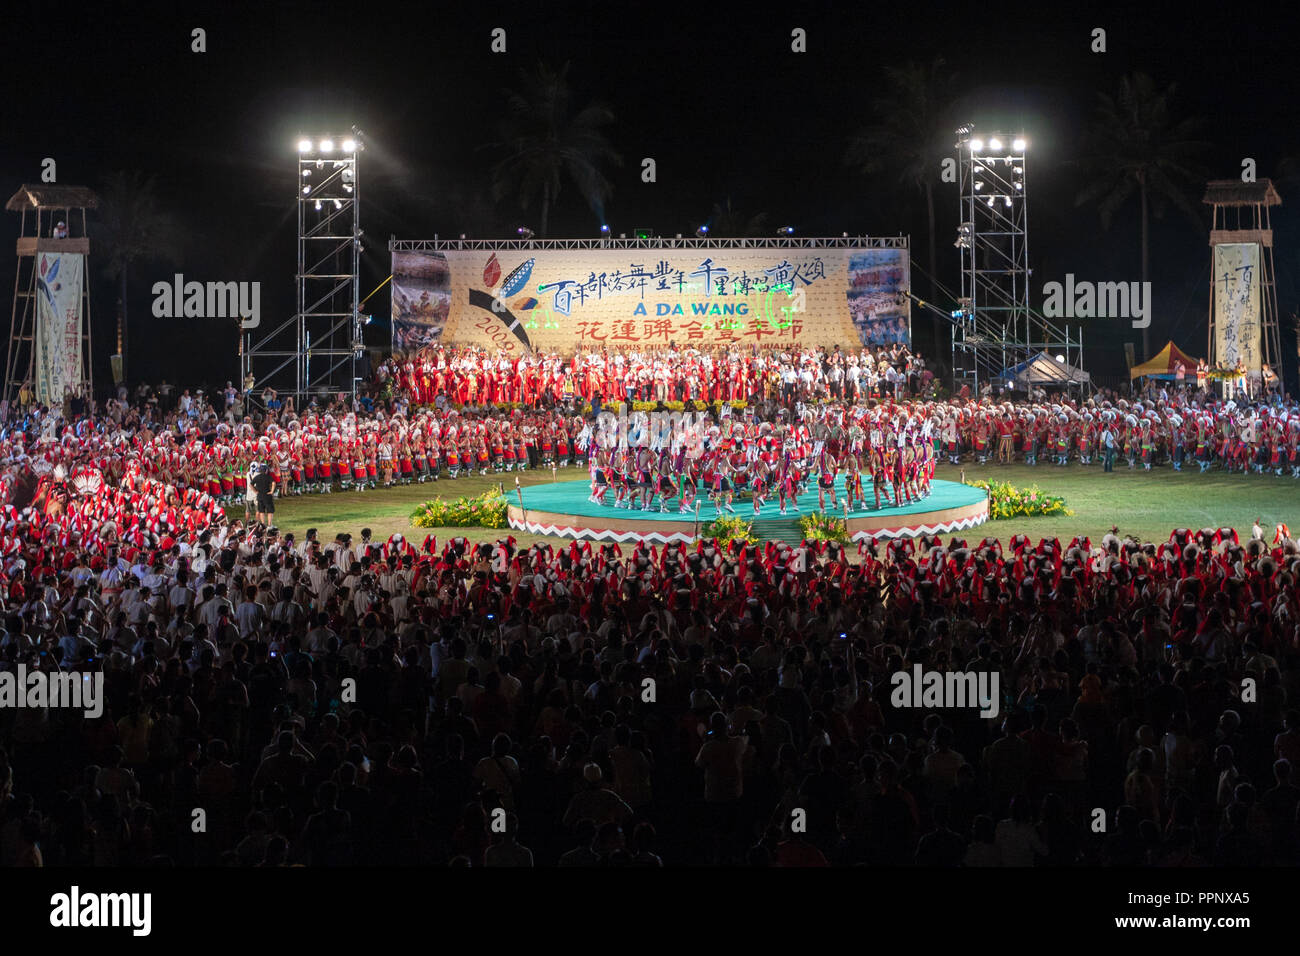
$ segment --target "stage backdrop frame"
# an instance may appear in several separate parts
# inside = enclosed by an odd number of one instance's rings
[[[410,353],[432,345],[476,346],[517,355],[553,350],[568,354],[580,348],[693,347],[707,349],[732,345],[786,348],[912,344],[909,237],[873,237],[738,239],[701,238],[504,240],[392,240],[389,244],[393,265],[391,300],[393,352]]]

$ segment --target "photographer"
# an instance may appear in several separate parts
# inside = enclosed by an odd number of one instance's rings
[[[259,463],[254,466],[254,475],[249,485],[256,494],[257,520],[270,528],[274,526],[275,503],[274,496],[278,488],[278,484],[267,466]]]

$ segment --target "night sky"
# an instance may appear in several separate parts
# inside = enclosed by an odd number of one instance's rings
[[[925,204],[890,171],[867,179],[841,162],[849,137],[866,119],[884,67],[943,56],[958,80],[951,125],[972,121],[980,132],[1025,132],[1030,142],[1028,219],[1035,309],[1044,283],[1073,272],[1078,278],[1139,279],[1138,211],[1133,201],[1104,232],[1094,209],[1075,207],[1081,173],[1068,162],[1086,148],[1086,126],[1099,92],[1117,93],[1121,76],[1139,69],[1178,86],[1173,115],[1205,117],[1210,178],[1238,178],[1243,156],[1258,160],[1258,175],[1275,177],[1285,205],[1273,211],[1284,351],[1295,357],[1289,317],[1300,305],[1300,181],[1279,180],[1279,163],[1299,154],[1292,16],[1262,7],[1220,8],[1216,24],[1190,6],[1079,11],[1037,5],[1017,15],[1011,6],[890,4],[381,4],[279,3],[160,12],[123,5],[10,5],[3,38],[6,99],[0,182],[7,199],[23,182],[38,182],[42,158],[56,158],[59,184],[99,186],[114,169],[154,175],[165,204],[186,232],[180,269],[190,279],[261,281],[263,324],[287,317],[293,304],[295,143],[299,135],[364,129],[367,146],[360,163],[364,296],[389,274],[387,238],[507,237],[537,217],[489,195],[492,150],[506,89],[540,59],[556,66],[568,61],[577,103],[601,99],[617,116],[607,133],[625,162],[608,173],[615,189],[603,215],[615,235],[648,226],[661,235],[692,234],[716,202],[796,228],[798,235],[911,234],[916,264],[926,267]],[[132,379],[219,383],[236,375],[235,334],[225,324],[151,316],[151,284],[177,271],[163,262],[138,266],[130,288]],[[1194,355],[1204,354],[1209,270],[1208,241],[1172,211],[1152,225],[1153,348],[1171,336]],[[1123,374],[1122,343],[1137,336],[1124,321],[1088,321],[1086,364],[1103,377]],[[957,289],[957,186],[941,183],[936,191],[939,281]],[[98,384],[107,384],[115,294],[91,252]],[[568,184],[552,217],[551,236],[596,237],[601,219]],[[1089,52],[1093,27],[1108,29],[1108,53]],[[11,251],[19,217],[6,213],[1,236]],[[657,160],[658,182],[641,183],[641,158]],[[490,31],[506,29],[508,53],[490,52]],[[807,30],[807,53],[790,52],[793,27]],[[207,53],[189,50],[195,26],[207,31]],[[387,290],[370,300],[367,311],[387,316]],[[6,258],[3,281],[12,289],[13,258]]]

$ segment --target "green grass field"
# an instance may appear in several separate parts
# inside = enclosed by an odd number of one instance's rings
[[[1119,464],[1114,474],[1103,474],[1099,465],[1091,466],[940,466],[936,477],[946,480],[977,479],[1009,481],[1018,486],[1038,485],[1044,491],[1064,497],[1074,516],[1008,519],[989,523],[986,531],[1004,540],[1022,531],[1034,539],[1056,536],[1064,540],[1085,533],[1096,541],[1113,525],[1142,539],[1164,541],[1175,527],[1233,526],[1245,536],[1257,516],[1270,531],[1277,522],[1300,526],[1300,481],[1285,476],[1174,472],[1168,466],[1148,473]],[[420,529],[411,527],[410,514],[418,504],[436,496],[476,495],[500,483],[513,498],[515,474],[487,475],[389,489],[283,498],[277,502],[277,522],[282,532],[301,533],[314,526],[326,541],[343,530],[355,534],[368,526],[379,541],[398,531],[418,542],[431,532],[441,541],[460,534],[476,541],[491,541],[511,532],[506,529],[458,528]],[[519,476],[523,486],[552,480],[549,472],[526,472]],[[569,468],[558,471],[559,480],[586,480],[586,470]],[[540,536],[515,534],[526,545],[544,539]],[[242,509],[231,509],[230,517],[242,517]]]

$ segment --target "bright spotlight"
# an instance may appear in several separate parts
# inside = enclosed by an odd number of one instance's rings
[[[310,194],[311,189],[311,185],[305,185],[302,191],[304,196]]]
[[[298,151],[301,153],[306,153],[312,151],[312,141],[308,139],[303,139],[298,142]]]
[[[327,139],[321,141],[319,145],[320,152],[329,153],[333,151],[334,145],[332,140]]]
[[[996,138],[992,138],[989,142],[989,149],[996,151],[1002,149],[1002,144],[1000,140]]]
[[[1014,151],[1021,152],[1026,149],[1026,141],[1022,138],[1017,138],[1012,144]]]
[[[701,238],[707,237],[709,230],[707,225],[702,225],[697,228],[695,233],[696,237]]]
[[[610,231],[608,224],[602,224],[600,227],[600,232],[604,235],[608,235]]]
[[[1062,354],[1056,354],[1055,359],[1058,363],[1065,364],[1065,356]]]
[[[971,151],[977,152],[982,151],[984,147],[984,142],[980,139],[972,139],[970,142]]]
[[[346,153],[352,153],[356,151],[356,141],[350,138],[344,140],[341,145],[342,150]]]

